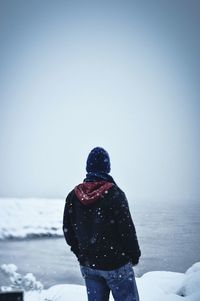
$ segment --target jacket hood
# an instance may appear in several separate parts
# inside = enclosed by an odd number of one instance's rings
[[[104,194],[107,194],[109,189],[115,184],[109,182],[103,181],[99,181],[97,182],[86,182],[82,183],[77,186],[76,186],[74,190],[77,197],[80,201],[82,204],[87,205],[94,203],[100,198],[104,197]]]

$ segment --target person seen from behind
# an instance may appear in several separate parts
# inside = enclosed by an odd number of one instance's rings
[[[124,192],[118,186],[110,175],[110,160],[108,152],[100,147],[95,147],[89,154],[87,159],[86,168],[87,174],[83,182],[75,187],[67,196],[64,210],[63,223],[63,230],[66,243],[71,246],[71,250],[76,256],[79,262],[81,272],[86,284],[88,301],[109,301],[110,290],[115,301],[139,301],[139,297],[134,274],[133,266],[138,264],[141,253],[134,224],[129,209],[128,203]]]

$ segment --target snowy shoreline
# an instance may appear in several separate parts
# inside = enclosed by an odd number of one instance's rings
[[[62,219],[65,202],[65,200],[61,199],[41,199],[29,198],[25,199],[15,198],[0,198],[0,240],[11,239],[15,239],[55,237],[63,237],[62,226]]]

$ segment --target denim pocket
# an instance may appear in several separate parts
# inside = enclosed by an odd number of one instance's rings
[[[132,265],[129,263],[117,269],[109,271],[108,274],[109,272],[109,278],[115,280],[120,280],[124,279],[128,277],[134,276],[134,271],[133,273]]]
[[[80,266],[81,273],[84,279],[88,274],[88,268],[83,266]]]

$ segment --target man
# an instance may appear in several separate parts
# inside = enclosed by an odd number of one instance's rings
[[[134,226],[125,194],[116,184],[113,179],[109,174],[110,170],[110,159],[108,153],[102,148],[96,146],[89,154],[86,165],[87,174],[84,182],[75,187],[69,194],[66,199],[63,222],[63,229],[66,242],[70,245],[80,264],[81,271],[86,283],[88,298],[89,301],[108,301],[111,290],[115,301],[139,301],[138,293],[134,273],[132,266],[137,264],[141,254]]]

